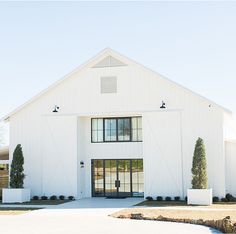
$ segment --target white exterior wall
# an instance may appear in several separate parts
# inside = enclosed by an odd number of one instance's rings
[[[229,142],[225,142],[225,148],[226,166],[226,193],[229,193],[233,195],[234,196],[236,196],[236,179],[235,181],[236,176],[236,172],[235,168],[236,162],[236,141],[230,141],[232,142],[227,141]]]
[[[81,179],[83,184],[82,189],[78,193],[85,197],[90,197],[92,188],[91,187],[91,159],[122,159],[141,158],[143,157],[142,146],[142,142],[125,142],[103,143],[91,143],[91,119],[86,117],[82,117],[78,119],[81,125],[79,136],[84,140],[78,143],[80,147],[78,154],[79,156],[79,161],[83,160],[85,164],[84,168],[79,168]]]
[[[223,196],[225,192],[224,149],[223,140],[223,110],[205,99],[201,98],[152,72],[127,60],[116,56],[129,66],[119,67],[95,68],[86,67],[81,71],[75,74],[10,117],[10,157],[17,143],[21,143],[23,148],[25,157],[26,187],[31,187],[34,195],[65,193],[65,195],[73,195],[77,192],[78,197],[91,196],[91,172],[90,163],[92,158],[144,158],[145,170],[145,192],[154,196],[161,194],[170,195],[182,195],[183,191],[190,187],[191,179],[191,169],[192,157],[195,143],[198,137],[202,137],[206,144],[209,181],[209,187],[213,188],[214,195]],[[143,143],[101,143],[91,144],[90,139],[90,118],[98,116],[132,116],[142,114],[144,125],[143,129],[144,135]],[[118,85],[116,94],[100,94],[100,76],[117,76]],[[169,167],[162,167],[158,173],[165,179],[157,178],[154,162],[156,169],[160,169],[159,159],[166,159],[165,163]],[[163,99],[166,103],[167,109],[161,112],[159,108]],[[45,129],[45,119],[49,119],[53,127]],[[55,104],[60,107],[59,113],[52,113]],[[183,172],[184,182],[182,186],[182,173],[180,159],[183,158]],[[82,159],[85,163],[85,168],[80,168],[79,163]],[[156,153],[157,144],[161,151]],[[41,185],[44,179],[48,181]],[[54,165],[59,167],[54,170]],[[177,179],[174,183],[173,176]],[[150,184],[154,183],[155,187]]]
[[[181,140],[180,117],[180,113],[175,111],[173,112],[158,112],[146,113],[143,115],[144,149],[144,153],[145,157],[144,161],[145,181],[144,183],[145,187],[145,194],[155,197],[158,196],[170,196],[172,197],[182,195],[182,155]]]

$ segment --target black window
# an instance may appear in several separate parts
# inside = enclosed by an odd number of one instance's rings
[[[132,120],[132,141],[142,141],[142,118],[140,117],[133,117]]]
[[[127,142],[134,141],[132,142],[142,141],[142,117],[121,117],[119,118],[100,118],[92,119],[91,126],[91,141],[94,142]]]
[[[116,135],[117,129],[117,123],[116,119],[105,119],[105,128],[104,141],[108,142],[111,141],[117,141],[117,133]]]
[[[101,118],[99,119],[92,119],[92,129],[91,134],[92,138],[92,142],[103,142],[103,119]]]
[[[130,119],[132,118],[119,118],[118,121],[118,141],[130,141],[131,139],[131,123]]]

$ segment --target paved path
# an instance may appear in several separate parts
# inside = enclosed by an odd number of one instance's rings
[[[84,199],[40,210],[30,212],[25,214],[13,216],[0,216],[0,221],[1,233],[8,234],[127,234],[142,234],[179,233],[183,234],[200,233],[220,233],[215,230],[204,226],[185,224],[164,222],[150,221],[143,221],[123,219],[119,219],[108,217],[108,215],[121,209],[129,207],[139,202],[139,199],[114,199],[94,198],[92,199]]]

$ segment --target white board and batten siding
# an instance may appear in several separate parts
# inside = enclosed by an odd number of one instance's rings
[[[232,141],[226,141],[225,144],[225,153],[226,161],[225,165],[226,177],[226,193],[229,193],[233,195],[236,195],[236,156],[236,140]]]
[[[120,55],[112,51],[108,50],[79,70],[74,72],[66,79],[55,86],[9,117],[10,123],[10,158],[16,145],[21,142],[25,157],[26,187],[32,188],[32,195],[60,195],[64,190],[64,195],[73,195],[77,197],[91,197],[91,159],[112,158],[144,158],[145,195],[185,196],[187,189],[191,187],[191,168],[194,146],[198,137],[203,138],[206,145],[209,182],[209,187],[213,188],[214,195],[225,196],[225,166],[223,136],[223,109],[207,100]],[[103,117],[116,116],[143,116],[143,142],[96,144],[91,143],[91,117]],[[118,65],[106,67],[95,66],[98,62],[103,60],[103,62]],[[103,77],[113,77],[111,83],[101,87],[101,80],[107,80]],[[59,113],[51,113],[56,104],[60,107]],[[109,55],[123,62],[118,64],[118,61],[105,58]],[[161,111],[160,107],[163,100],[166,104],[166,109]],[[86,167],[80,168],[79,161],[84,161]],[[109,87],[112,87],[113,92],[109,92]]]

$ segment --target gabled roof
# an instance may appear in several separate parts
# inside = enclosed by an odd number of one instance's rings
[[[90,67],[96,67],[96,63],[100,65],[99,61],[106,63],[107,61],[108,56],[111,64],[111,61],[118,66],[122,66],[128,64],[134,64],[143,68],[144,69],[148,70],[151,72],[181,88],[201,98],[206,100],[222,109],[223,111],[231,113],[231,111],[202,96],[183,86],[158,73],[150,69],[119,53],[109,48],[106,48],[100,52],[89,60],[75,69],[47,88],[17,108],[2,118],[1,117],[0,121],[6,121],[13,115],[28,105],[36,100],[40,97],[54,88],[66,80],[71,78],[72,75],[83,70],[84,69]]]

